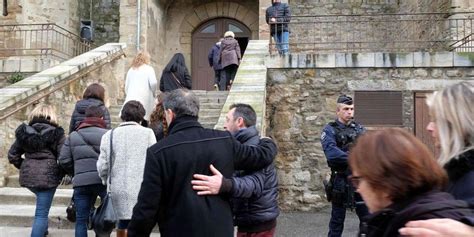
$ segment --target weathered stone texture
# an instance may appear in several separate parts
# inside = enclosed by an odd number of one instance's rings
[[[420,42],[418,41],[443,40],[448,32],[443,21],[447,15],[387,15],[391,14],[405,14],[427,12],[450,13],[450,0],[434,1],[419,0],[415,1],[398,1],[394,0],[382,1],[377,0],[371,1],[358,0],[348,1],[326,0],[309,1],[303,0],[290,1],[293,17],[290,26],[290,40],[292,52],[307,51],[322,52],[369,51],[393,51],[394,47],[398,51],[414,51],[418,50],[431,51],[446,49],[447,44],[434,42]],[[296,17],[301,15],[318,17]],[[371,16],[354,16],[352,15],[373,15]],[[397,43],[386,43],[388,42],[399,42]]]
[[[92,20],[94,23],[95,32],[94,30],[94,43],[99,46],[106,43],[113,42],[119,42],[120,13],[120,0],[102,0],[98,1],[79,1],[78,12],[78,16],[80,20]]]
[[[329,204],[325,199],[322,181],[329,172],[320,142],[321,131],[325,124],[335,119],[336,98],[341,94],[353,95],[355,90],[381,91],[379,90],[402,91],[403,105],[403,127],[414,130],[414,93],[418,91],[428,91],[440,89],[450,81],[455,82],[459,80],[474,80],[474,76],[471,68],[447,68],[437,67],[435,68],[349,68],[283,69],[269,69],[268,74],[267,97],[267,135],[274,137],[279,147],[279,153],[276,160],[276,164],[278,171],[280,190],[279,203],[282,210],[315,210]],[[440,83],[433,83],[434,79]],[[357,119],[357,105],[355,115]],[[413,87],[415,83],[417,87]]]

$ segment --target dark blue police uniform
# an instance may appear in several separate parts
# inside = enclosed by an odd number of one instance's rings
[[[331,237],[341,236],[343,231],[346,212],[346,208],[353,208],[352,196],[347,196],[353,194],[353,188],[346,178],[350,175],[350,171],[348,168],[348,150],[358,136],[365,132],[365,129],[359,124],[352,121],[347,125],[345,125],[337,120],[328,124],[324,127],[321,137],[322,146],[329,166],[332,172],[331,182],[332,186],[332,206],[331,219],[329,225],[329,231],[328,236]],[[354,193],[355,209],[360,220],[366,215],[368,214],[368,209],[363,203],[362,199],[358,193]]]

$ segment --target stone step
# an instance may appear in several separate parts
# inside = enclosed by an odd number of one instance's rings
[[[12,187],[19,188],[21,187],[19,183],[19,174],[15,174],[17,175],[13,175],[6,177],[6,187]],[[72,184],[68,185],[60,185],[59,184],[58,189],[72,189]]]
[[[35,210],[35,205],[8,205],[0,204],[0,226],[17,227],[31,227],[34,218]],[[69,222],[66,218],[66,206],[59,206],[53,205],[50,209],[48,220],[48,225],[50,229],[70,229],[74,228],[74,223]]]
[[[0,203],[3,205],[35,205],[36,201],[36,198],[34,194],[26,188],[19,188],[5,187],[0,189]],[[63,206],[65,207],[69,205],[71,198],[73,194],[73,189],[57,189],[53,201],[53,205],[58,206]]]

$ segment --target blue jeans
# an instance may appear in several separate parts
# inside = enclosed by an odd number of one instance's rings
[[[91,185],[76,187],[74,187],[74,200],[76,207],[76,216],[75,233],[75,237],[87,237],[87,224],[91,210],[96,200],[98,195],[102,200],[106,194],[106,186],[99,184],[95,184]]]
[[[56,188],[47,189],[29,188],[29,190],[35,194],[36,198],[36,205],[34,221],[32,227],[31,237],[44,237],[46,232],[48,228],[48,217],[50,209],[56,189]]]
[[[131,220],[128,220],[122,219],[118,221],[117,229],[128,229],[128,226]]]
[[[330,218],[328,237],[338,237],[342,236],[343,231],[344,227],[344,223],[346,214],[346,208],[342,206],[332,203],[331,220]],[[363,217],[369,214],[368,209],[365,204],[356,204],[356,206],[355,210],[361,224]],[[362,202],[362,199],[359,193],[354,193],[354,198],[356,202]]]
[[[273,35],[272,35],[275,41],[276,45],[276,47],[280,55],[288,54],[289,50],[289,32],[278,32]]]

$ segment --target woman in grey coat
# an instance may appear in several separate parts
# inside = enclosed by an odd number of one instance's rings
[[[97,169],[103,183],[106,184],[109,176],[111,177],[111,184],[108,188],[111,193],[112,202],[119,221],[117,229],[117,237],[127,236],[126,230],[132,215],[133,208],[136,203],[143,176],[147,148],[156,143],[154,132],[150,128],[146,128],[140,125],[145,114],[145,110],[140,102],[132,100],[127,102],[122,108],[121,118],[124,122],[114,129],[104,134],[101,141],[100,152],[99,158],[97,164]],[[112,145],[113,153],[110,152],[110,141],[112,131],[113,133]],[[112,160],[112,169],[109,171],[109,164]]]

